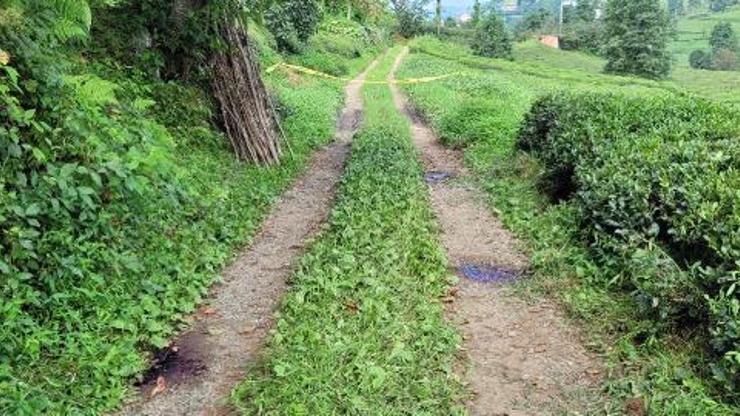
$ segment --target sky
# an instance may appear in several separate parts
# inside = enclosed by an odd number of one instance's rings
[[[442,7],[444,16],[457,16],[462,14],[469,10],[474,2],[474,0],[442,0]],[[433,2],[429,2],[431,3],[433,9]]]

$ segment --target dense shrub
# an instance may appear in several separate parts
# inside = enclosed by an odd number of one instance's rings
[[[584,233],[592,242],[595,252],[608,261],[619,260],[625,273],[623,285],[634,292],[641,305],[663,321],[668,318],[683,325],[690,323],[711,333],[711,342],[719,356],[714,366],[715,375],[731,392],[739,381],[740,322],[739,299],[735,288],[740,275],[740,195],[737,191],[740,181],[740,115],[737,110],[700,99],[674,96],[639,98],[594,94],[573,95],[562,93],[544,97],[534,104],[520,131],[518,145],[537,156],[543,163],[548,187],[557,191],[559,197],[571,197],[580,210]]]
[[[712,54],[700,49],[698,49],[691,52],[689,56],[689,63],[692,68],[697,69],[711,69],[712,65]]]
[[[531,36],[539,34],[544,30],[550,29],[554,27],[555,21],[554,17],[550,11],[543,8],[538,8],[527,13],[516,25],[514,29],[514,33],[517,40],[524,40]]]
[[[716,25],[713,29],[709,43],[711,50],[709,53],[702,50],[696,50],[691,53],[689,57],[689,62],[692,68],[699,69],[708,69],[725,71],[736,70],[740,64],[737,54],[738,50],[738,40],[730,23],[722,22]]]
[[[309,49],[303,53],[294,57],[291,61],[308,68],[314,69],[333,76],[342,76],[347,74],[350,71],[346,62],[346,58],[331,53],[323,52],[313,49]]]
[[[426,6],[429,0],[391,0],[391,4],[396,15],[398,26],[398,33],[402,36],[407,37],[411,37],[421,33],[426,19]]]
[[[736,70],[739,66],[737,53],[732,50],[726,49],[721,49],[713,54],[712,59],[712,68],[716,70],[727,71]]]
[[[597,18],[597,3],[592,0],[582,0],[577,3],[575,7],[571,6],[564,9],[564,25],[560,41],[560,48],[566,50],[582,50],[594,53],[599,53],[603,43],[603,22]]]
[[[512,43],[503,21],[499,16],[494,13],[490,13],[483,18],[476,28],[474,36],[471,44],[471,48],[475,54],[482,56],[510,59],[512,58]]]

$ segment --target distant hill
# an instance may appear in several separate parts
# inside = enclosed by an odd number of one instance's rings
[[[736,33],[740,33],[740,6],[736,6],[723,12],[714,13],[708,12],[681,17],[677,23],[677,37],[672,43],[672,48],[677,66],[680,67],[689,67],[688,56],[693,50],[700,49],[709,49],[708,41],[712,30],[715,25],[720,22],[730,22],[735,29]]]

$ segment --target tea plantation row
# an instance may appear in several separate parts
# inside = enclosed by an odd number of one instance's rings
[[[710,341],[718,356],[712,364],[715,378],[723,383],[729,393],[735,392],[740,379],[740,313],[736,288],[740,273],[740,111],[701,99],[690,97],[662,97],[628,98],[619,95],[557,93],[538,100],[527,115],[520,131],[518,146],[538,157],[546,170],[543,174],[544,187],[556,198],[570,198],[577,207],[584,236],[598,256],[606,262],[615,262],[625,271],[620,282],[626,290],[633,291],[643,310],[653,315],[660,325],[696,326]],[[637,250],[651,248],[650,257],[636,255]]]
[[[465,148],[466,161],[489,196],[493,209],[510,228],[529,241],[534,277],[529,289],[546,291],[559,299],[587,327],[589,344],[606,358],[610,369],[605,386],[613,400],[611,411],[621,411],[622,401],[642,396],[651,414],[735,414],[737,410],[738,342],[738,228],[738,114],[736,109],[686,95],[673,85],[595,74],[575,68],[547,70],[546,65],[494,60],[472,56],[460,47],[425,38],[411,42],[412,53],[399,72],[400,78],[456,74],[443,82],[403,86],[417,109],[426,117],[446,144]]]

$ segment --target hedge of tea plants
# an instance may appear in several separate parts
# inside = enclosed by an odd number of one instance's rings
[[[602,250],[603,256],[595,256],[592,241],[583,238],[578,202],[575,197],[564,203],[554,203],[541,189],[541,164],[532,154],[515,150],[520,123],[539,97],[556,91],[618,93],[636,97],[677,96],[674,88],[662,88],[667,83],[593,74],[599,70],[585,65],[592,58],[577,60],[573,52],[550,51],[542,57],[547,66],[518,61],[513,62],[476,57],[457,45],[421,37],[410,44],[412,51],[397,74],[402,78],[449,74],[459,74],[438,82],[402,86],[413,104],[447,145],[464,148],[466,163],[491,204],[492,209],[505,225],[525,241],[530,252],[532,278],[523,285],[538,296],[546,295],[555,299],[587,329],[589,345],[603,354],[610,371],[603,382],[609,397],[608,413],[620,414],[626,400],[641,396],[649,414],[662,415],[690,414],[737,415],[736,401],[715,381],[711,363],[719,357],[707,343],[711,336],[706,301],[693,310],[704,311],[692,325],[676,325],[678,316],[692,316],[688,313],[670,313],[671,319],[658,319],[663,301],[653,308],[651,298],[631,296],[635,286],[626,277],[639,275],[654,283],[659,276],[668,289],[680,287],[677,282],[691,282],[689,275],[655,242],[640,245],[621,243],[622,250]],[[515,47],[517,57],[531,44]],[[661,322],[673,323],[671,330]],[[621,291],[620,284],[631,289]],[[472,107],[476,111],[460,111]]]
[[[737,289],[740,278],[740,111],[703,99],[679,96],[626,97],[621,95],[592,93],[576,94],[562,92],[545,96],[534,103],[519,132],[518,146],[537,156],[544,166],[543,187],[556,199],[573,199],[580,212],[582,228],[595,250],[609,261],[619,261],[624,271],[621,284],[635,293],[643,309],[662,322],[668,321],[682,327],[694,326],[706,331],[717,357],[713,365],[714,376],[732,393],[740,381],[740,300]]]

